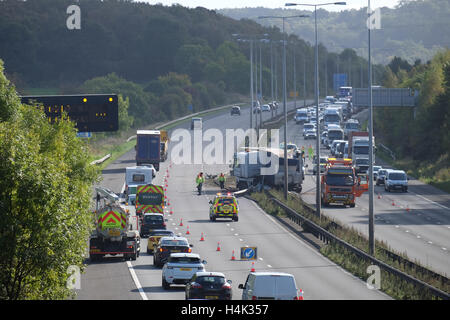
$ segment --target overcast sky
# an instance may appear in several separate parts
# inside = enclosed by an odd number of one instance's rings
[[[332,1],[318,1],[314,0],[300,1],[284,0],[286,1],[274,0],[176,0],[178,1],[170,0],[134,0],[137,2],[147,2],[151,4],[161,3],[161,4],[169,6],[176,3],[186,7],[194,8],[198,6],[204,7],[210,9],[235,8],[254,7],[281,8],[288,8],[283,5],[287,2],[293,2],[302,3],[300,2],[315,4],[326,3]],[[359,9],[363,7],[367,7],[368,0],[346,0],[347,6],[331,5],[325,6],[322,8],[332,11],[338,11],[348,9]],[[371,0],[371,5],[372,9],[385,6],[391,8],[395,7],[399,0]],[[307,10],[310,8],[298,6],[297,8]]]

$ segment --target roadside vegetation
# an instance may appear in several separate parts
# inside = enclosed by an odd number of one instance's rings
[[[0,227],[0,300],[49,299],[66,299],[74,293],[67,285],[67,281],[71,281],[69,270],[83,270],[83,255],[86,249],[86,240],[93,227],[92,215],[89,209],[92,192],[92,184],[100,177],[95,167],[89,165],[87,145],[77,137],[73,123],[63,120],[51,125],[42,111],[22,104],[15,88],[3,74],[3,63],[0,59],[0,210],[1,214]]]
[[[278,190],[272,189],[266,193],[264,192],[255,192],[249,196],[267,213],[275,216],[282,217],[286,216],[283,209],[269,199],[273,197],[284,203],[289,207],[301,215],[310,220],[341,239],[367,253],[369,247],[367,238],[355,229],[342,226],[337,221],[324,215],[319,219],[312,210],[307,209],[300,198],[289,195],[287,201],[284,200],[283,192]],[[407,254],[395,252],[384,242],[376,241],[376,250],[375,257],[393,267],[446,292],[450,292],[450,286],[448,282],[435,279],[419,268],[412,267],[402,259],[408,259]],[[365,272],[370,263],[359,257],[338,244],[330,243],[321,247],[320,252],[334,262],[361,279],[365,280],[370,276]],[[434,298],[424,290],[417,288],[398,277],[381,270],[381,290],[396,299],[430,299]],[[401,257],[401,260],[393,258],[388,252],[392,252]]]
[[[400,58],[394,58],[388,66],[384,80],[384,87],[405,87],[420,91],[417,108],[376,108],[374,112],[374,128],[378,141],[382,142],[392,150],[396,157],[396,162],[389,158],[384,159],[397,168],[403,169],[409,174],[423,181],[450,193],[450,79],[450,49],[437,53],[432,60],[424,64],[419,61],[412,65]]]

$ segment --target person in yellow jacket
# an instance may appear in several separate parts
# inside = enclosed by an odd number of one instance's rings
[[[223,173],[221,173],[218,179],[220,186],[221,189],[224,189],[224,186],[226,179]]]
[[[198,190],[198,194],[201,195],[202,186],[205,180],[203,176],[203,172],[200,172],[196,179],[197,187]]]

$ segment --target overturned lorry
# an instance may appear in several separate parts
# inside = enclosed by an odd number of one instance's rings
[[[236,188],[240,190],[254,187],[259,184],[281,189],[284,185],[284,166],[285,162],[283,149],[271,148],[259,148],[257,150],[238,152],[234,154],[233,164],[231,166],[231,170],[230,175],[235,177],[236,181]],[[288,168],[288,189],[301,192],[304,178],[304,165],[302,157],[290,153],[287,158]]]

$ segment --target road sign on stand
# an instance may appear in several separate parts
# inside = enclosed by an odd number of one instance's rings
[[[241,251],[240,258],[242,260],[256,260],[257,258],[257,247],[241,247]]]

